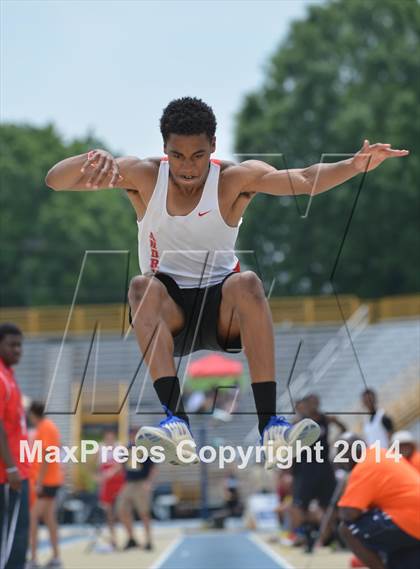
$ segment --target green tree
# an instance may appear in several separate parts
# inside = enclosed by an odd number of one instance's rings
[[[130,250],[131,271],[136,273],[136,231],[135,214],[128,200],[121,190],[112,190],[99,192],[55,192],[45,186],[44,179],[47,172],[53,164],[66,157],[84,152],[93,147],[105,147],[101,142],[89,136],[66,144],[52,126],[41,128],[24,125],[3,124],[0,128],[1,155],[0,160],[0,268],[1,272],[0,301],[2,306],[61,304],[71,302],[84,256],[85,250]],[[125,295],[127,255],[102,255],[89,259],[79,295],[79,302],[98,302],[121,301]]]
[[[263,87],[246,96],[237,117],[235,149],[237,153],[282,153],[284,158],[265,158],[277,167],[300,167],[321,161],[321,154],[350,153],[359,149],[364,138],[374,141],[391,143],[395,148],[409,148],[412,154],[407,158],[387,162],[367,175],[358,197],[361,175],[336,189],[313,198],[307,218],[299,216],[309,204],[306,195],[297,199],[266,196],[257,196],[247,212],[240,234],[240,248],[255,250],[262,273],[267,283],[276,278],[275,294],[321,293],[330,291],[329,279],[350,217],[351,221],[333,280],[336,292],[357,294],[365,298],[419,291],[418,262],[419,236],[418,232],[420,159],[420,122],[417,117],[420,100],[420,83],[418,79],[418,63],[420,59],[420,6],[417,0],[337,0],[309,7],[306,19],[293,23],[290,33],[268,62]],[[325,161],[338,161],[340,156],[328,156]]]

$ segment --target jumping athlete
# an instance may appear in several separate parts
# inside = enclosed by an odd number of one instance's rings
[[[134,331],[153,380],[155,390],[167,416],[158,427],[141,427],[136,441],[146,446],[162,445],[166,452],[166,459],[175,464],[198,460],[183,403],[174,358],[202,349],[239,352],[243,346],[248,362],[262,443],[273,450],[266,460],[268,469],[275,465],[277,451],[288,444],[295,448],[298,440],[304,445],[314,444],[321,432],[315,421],[306,418],[292,425],[276,414],[276,391],[274,337],[271,313],[261,280],[253,271],[241,272],[234,248],[243,214],[254,197],[261,193],[279,196],[316,195],[332,188],[362,172],[374,169],[387,158],[407,155],[409,151],[392,149],[390,144],[370,144],[366,139],[361,150],[351,158],[335,163],[317,164],[304,169],[278,170],[259,159],[237,163],[210,159],[216,147],[216,120],[212,109],[200,99],[185,97],[170,102],[164,110],[160,122],[165,158],[114,157],[104,150],[95,150],[59,162],[47,173],[46,184],[54,190],[96,190],[117,187],[124,188],[136,212],[138,225],[140,274],[131,280],[128,293]],[[179,459],[176,449],[183,440],[183,460]]]

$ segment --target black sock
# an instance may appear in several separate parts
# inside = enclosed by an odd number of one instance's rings
[[[180,388],[179,379],[175,376],[171,376],[169,377],[163,377],[156,380],[153,384],[160,401],[162,405],[166,407],[169,411],[178,417],[186,421],[189,426],[189,419],[185,412],[180,392]]]
[[[259,422],[258,427],[261,435],[271,416],[276,415],[276,381],[267,381],[265,382],[256,382],[252,383],[252,388]]]

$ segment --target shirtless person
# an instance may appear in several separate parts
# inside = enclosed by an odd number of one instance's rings
[[[273,323],[261,279],[252,271],[240,272],[234,248],[243,214],[254,197],[261,193],[279,196],[322,193],[364,171],[374,169],[387,158],[408,155],[407,150],[393,150],[389,144],[370,144],[366,139],[361,150],[351,158],[332,164],[317,164],[304,169],[279,170],[261,161],[253,160],[237,163],[210,159],[216,147],[216,120],[212,109],[199,99],[187,97],[169,102],[160,120],[165,158],[122,157],[117,159],[104,150],[96,150],[58,162],[47,174],[46,184],[54,190],[96,190],[115,187],[124,188],[137,214],[139,234],[139,256],[141,275],[132,278],[128,293],[134,331],[152,377],[157,395],[168,416],[156,427],[141,427],[136,441],[146,446],[162,445],[168,461],[175,464],[185,463],[175,453],[180,440],[194,445],[180,392],[174,358],[201,349],[239,352],[243,346],[248,361],[262,442],[273,447],[273,459],[267,458],[266,467],[274,467],[277,448],[287,445],[295,446],[298,439],[305,445],[314,444],[320,433],[317,423],[308,418],[291,425],[284,418],[276,416],[276,388]],[[183,445],[184,460],[198,460],[191,446]]]

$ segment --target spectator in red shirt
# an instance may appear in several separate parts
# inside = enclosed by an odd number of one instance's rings
[[[113,456],[113,452],[118,443],[115,431],[111,430],[106,430],[103,437],[102,447],[107,447],[106,457],[106,461],[99,464],[99,501],[106,515],[107,524],[110,532],[111,540],[111,544],[114,549],[117,549],[115,526],[116,519],[115,512],[115,506],[117,498],[125,482],[125,477],[122,464],[115,461]],[[103,454],[101,449],[101,459]]]
[[[1,544],[7,545],[0,548],[0,565],[6,569],[24,569],[28,543],[29,525],[29,517],[28,482],[30,466],[27,460],[20,461],[20,442],[27,439],[26,423],[21,394],[13,372],[13,366],[19,363],[22,353],[22,332],[16,325],[7,323],[0,325],[0,518]]]

